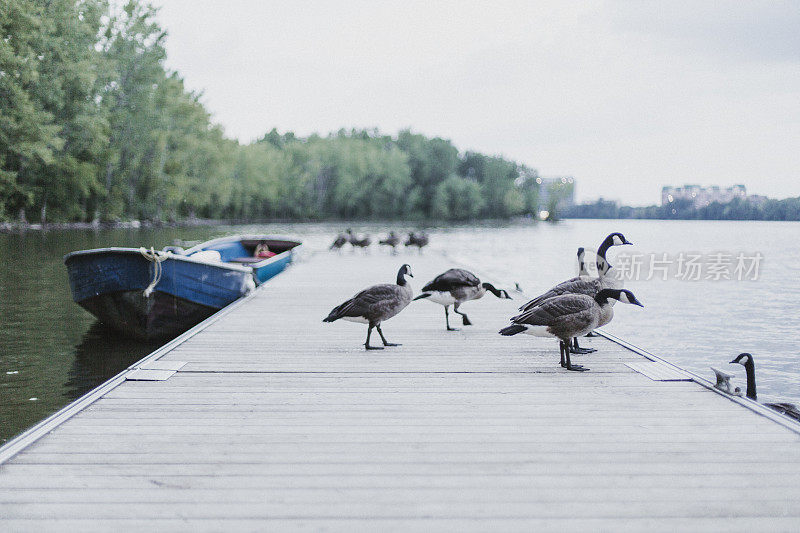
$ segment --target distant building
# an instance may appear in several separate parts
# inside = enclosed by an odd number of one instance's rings
[[[536,177],[536,183],[540,185],[539,190],[539,204],[542,209],[546,209],[550,202],[551,196],[556,195],[558,199],[556,205],[559,210],[575,205],[575,179],[571,176],[551,176],[549,177]]]
[[[734,185],[729,187],[723,188],[719,186],[711,186],[705,187],[697,185],[687,185],[680,187],[666,186],[662,188],[661,201],[662,206],[667,205],[678,200],[690,200],[695,208],[699,208],[707,206],[715,202],[723,204],[728,203],[736,198],[747,199],[746,189],[744,185]]]

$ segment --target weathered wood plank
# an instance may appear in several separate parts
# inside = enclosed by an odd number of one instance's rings
[[[161,358],[188,363],[165,382],[125,382],[0,467],[0,530],[180,528],[185,530],[284,529],[372,530],[413,529],[597,530],[632,531],[796,529],[800,522],[800,435],[692,382],[656,382],[625,366],[643,360],[638,354],[599,337],[583,341],[600,351],[576,358],[592,370],[577,375],[559,368],[556,341],[525,337],[503,338],[496,334],[521,302],[487,298],[463,306],[476,326],[446,333],[442,307],[419,301],[384,326],[387,337],[403,346],[378,352],[363,351],[364,326],[320,322],[330,309],[368,283],[392,281],[399,264],[409,260],[421,284],[451,265],[434,254],[405,258],[320,255],[272,280],[253,298]],[[625,306],[618,306],[617,320],[636,319]]]

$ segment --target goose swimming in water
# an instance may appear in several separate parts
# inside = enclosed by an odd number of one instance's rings
[[[396,284],[383,284],[375,285],[363,290],[350,299],[333,309],[323,322],[333,322],[339,319],[368,324],[368,331],[365,346],[367,350],[384,349],[380,347],[370,346],[370,336],[373,328],[377,329],[384,346],[399,346],[399,344],[389,343],[384,336],[381,329],[381,323],[398,314],[410,303],[413,292],[405,277],[413,277],[409,264],[403,264],[397,274]]]
[[[553,297],[565,294],[585,294],[592,297],[596,295],[600,290],[609,288],[622,289],[623,281],[610,274],[612,268],[606,258],[606,253],[611,246],[632,245],[623,234],[615,232],[608,235],[601,244],[597,252],[596,265],[599,277],[593,278],[581,275],[560,283],[544,293],[536,297],[520,307],[519,311],[526,311]],[[590,353],[597,350],[591,349],[580,348],[576,336],[570,348],[573,353]],[[585,266],[579,250],[579,261],[585,273]]]
[[[751,399],[757,401],[757,395],[754,363],[752,355],[748,353],[741,353],[729,364],[740,364],[744,366],[746,372],[747,384],[746,396]],[[789,403],[765,403],[764,405],[778,412],[796,420],[800,421],[800,410],[796,405]]]
[[[496,289],[491,283],[481,283],[478,277],[466,270],[455,268],[447,271],[437,276],[422,288],[422,293],[413,300],[426,299],[444,306],[446,321],[446,327],[448,331],[456,331],[449,325],[449,306],[453,305],[454,312],[461,315],[463,326],[473,325],[465,313],[459,311],[459,306],[467,301],[480,299],[489,291],[497,297],[504,299],[511,299],[507,291]]]
[[[571,364],[569,345],[572,338],[583,335],[596,328],[611,308],[611,299],[644,307],[630,291],[622,289],[602,289],[594,297],[584,294],[565,294],[553,297],[511,319],[512,324],[498,331],[501,335],[510,336],[520,333],[543,337],[558,338],[561,358],[561,366],[568,370],[583,371],[588,369],[581,366]]]

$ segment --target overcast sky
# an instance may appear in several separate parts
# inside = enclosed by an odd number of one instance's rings
[[[499,154],[538,169],[542,175],[573,175],[581,201],[603,196],[634,205],[658,203],[661,185],[690,183],[726,185],[743,182],[750,192],[777,197],[800,196],[800,1],[709,1],[465,2],[402,1],[274,2],[263,0],[158,0],[161,24],[168,30],[168,66],[183,75],[189,88],[203,92],[202,100],[229,136],[249,143],[274,127],[304,135],[348,128],[377,128],[392,135],[403,128],[452,140],[459,149]]]

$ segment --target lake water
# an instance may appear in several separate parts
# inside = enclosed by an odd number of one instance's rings
[[[800,401],[800,372],[794,335],[800,332],[800,317],[797,310],[800,299],[800,223],[707,221],[571,220],[555,224],[490,224],[431,229],[431,248],[447,252],[455,261],[469,265],[492,280],[510,285],[517,283],[532,296],[575,274],[577,246],[596,247],[608,232],[621,231],[635,245],[612,248],[607,257],[646,308],[618,305],[608,331],[694,372],[711,377],[710,365],[735,373],[737,385],[744,387],[744,368],[727,363],[742,350],[755,354],[760,401]],[[233,233],[277,233],[300,237],[310,249],[325,249],[333,237],[345,224],[267,224],[263,225],[92,231],[60,231],[0,234],[0,426],[0,444],[129,366],[157,347],[128,340],[97,326],[93,317],[72,302],[62,258],[69,251],[108,246],[166,246],[176,240],[202,240]],[[397,224],[356,224],[351,226],[358,232],[384,233],[387,229],[406,230],[413,228]],[[415,253],[399,256],[413,265]],[[551,341],[531,339],[532,343]]]

